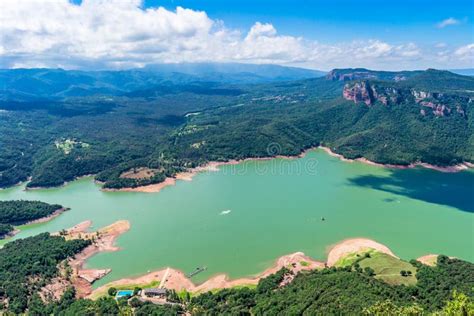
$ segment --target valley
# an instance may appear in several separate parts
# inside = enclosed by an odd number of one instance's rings
[[[414,286],[420,269],[408,260],[433,254],[447,255],[467,264],[473,261],[473,201],[474,179],[472,148],[473,127],[472,78],[434,70],[394,73],[347,69],[335,70],[321,78],[255,84],[198,82],[178,84],[164,84],[123,94],[71,96],[40,101],[12,92],[0,102],[1,142],[4,149],[1,153],[0,201],[34,200],[63,205],[71,210],[44,222],[20,224],[14,227],[16,235],[0,241],[4,247],[43,233],[57,233],[69,240],[68,229],[82,223],[86,226],[73,236],[93,243],[67,262],[73,270],[72,281],[54,279],[47,291],[54,292],[57,300],[69,295],[71,285],[77,297],[89,297],[101,303],[110,287],[123,288],[135,284],[148,287],[171,274],[168,290],[191,292],[196,298],[186,307],[192,310],[209,293],[227,288],[252,288],[274,279],[293,280],[284,270],[289,263],[294,274],[314,273],[314,267],[326,272],[325,264],[356,273],[366,273],[384,284]],[[355,257],[356,250],[334,258],[328,251],[343,240],[367,240],[379,242],[371,260]],[[118,223],[127,223],[126,227],[110,239],[106,231]],[[184,276],[197,268],[199,273],[189,278]],[[460,83],[454,88],[447,84],[454,80]]]
[[[474,0],[437,1],[309,0],[250,1],[124,0],[0,0],[0,316],[182,316],[317,316],[321,315],[410,316],[474,316]]]

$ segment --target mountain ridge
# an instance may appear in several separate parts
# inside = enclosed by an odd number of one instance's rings
[[[325,73],[319,71],[300,68],[269,65],[232,64],[162,64],[150,65],[144,68],[124,70],[103,70],[93,71],[40,68],[26,69],[0,69],[0,99],[6,100],[15,98],[21,100],[40,98],[59,98],[78,96],[107,95],[118,95],[132,92],[136,90],[146,90],[154,86],[165,84],[187,84],[195,82],[215,82],[233,84],[249,84],[296,80],[323,76]]]

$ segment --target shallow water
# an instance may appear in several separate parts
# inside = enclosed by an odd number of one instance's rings
[[[264,270],[279,256],[300,250],[316,259],[325,260],[329,245],[351,237],[367,237],[387,245],[400,257],[409,259],[430,253],[442,253],[474,262],[474,172],[468,171],[451,174],[422,169],[399,170],[382,168],[355,162],[349,163],[330,156],[319,149],[300,159],[279,159],[259,161],[249,161],[236,165],[221,166],[220,171],[201,173],[188,182],[182,181],[157,193],[104,192],[89,178],[80,179],[61,188],[27,191],[22,186],[0,191],[0,199],[35,199],[64,205],[72,209],[47,223],[26,226],[15,238],[21,238],[47,231],[58,231],[89,219],[93,221],[93,230],[122,219],[130,220],[131,229],[116,241],[122,251],[97,254],[86,263],[89,268],[112,268],[112,273],[96,283],[95,287],[122,277],[138,275],[167,266],[173,267],[189,272],[200,266],[207,266],[207,270],[192,279],[198,283],[221,271],[227,273],[233,278],[252,275]]]

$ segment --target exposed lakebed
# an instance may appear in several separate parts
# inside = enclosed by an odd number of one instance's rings
[[[443,173],[420,168],[410,169],[388,169],[356,162],[344,162],[319,150],[307,152],[304,158],[248,161],[239,164],[221,166],[219,171],[199,173],[190,181],[181,181],[156,193],[122,192],[103,192],[91,178],[83,178],[60,188],[26,191],[20,186],[0,191],[0,199],[31,199],[60,204],[72,209],[49,222],[21,227],[22,232],[13,238],[22,238],[46,231],[55,232],[86,220],[92,220],[94,230],[122,219],[129,220],[132,228],[118,239],[117,245],[123,249],[117,252],[101,253],[91,258],[86,264],[91,268],[111,268],[112,272],[94,286],[128,276],[135,276],[167,266],[189,272],[205,265],[208,269],[192,278],[198,283],[217,273],[223,272],[234,278],[256,274],[271,266],[276,258],[299,250],[316,259],[325,260],[328,247],[346,238],[367,237],[386,245],[402,258],[409,259],[430,253],[442,253],[474,262],[474,172]]]

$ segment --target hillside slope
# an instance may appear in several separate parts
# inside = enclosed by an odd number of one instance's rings
[[[135,86],[134,90],[120,95],[111,94],[23,101],[3,95],[6,99],[0,105],[0,187],[7,187],[32,177],[29,187],[60,185],[78,176],[93,174],[109,188],[132,187],[160,182],[176,173],[209,161],[298,154],[303,150],[321,144],[348,158],[365,158],[379,163],[407,165],[420,162],[443,166],[474,162],[474,78],[434,70],[393,73],[346,69],[332,71],[328,77],[262,84],[237,84],[200,82],[176,83],[169,82],[141,89],[139,79],[126,82],[127,87]],[[142,178],[124,176],[131,170],[145,167],[151,170]],[[35,75],[25,75],[28,80],[35,80]],[[269,144],[277,144],[276,149],[269,150]]]

